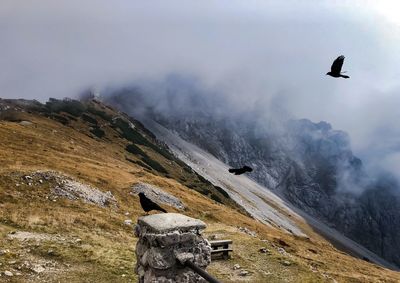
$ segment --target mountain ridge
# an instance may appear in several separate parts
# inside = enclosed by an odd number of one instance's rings
[[[259,105],[252,111],[234,111],[235,107],[220,97],[209,99],[210,94],[204,93],[193,86],[166,81],[164,92],[152,93],[140,88],[107,94],[105,100],[127,112],[139,112],[141,117],[154,120],[176,133],[185,140],[198,146],[232,167],[248,165],[256,170],[247,175],[307,213],[317,218],[390,261],[400,266],[400,219],[400,200],[399,196],[400,187],[395,179],[388,174],[368,172],[360,159],[353,155],[348,134],[342,131],[333,129],[329,123],[323,121],[314,123],[307,119],[293,119],[278,107],[272,106],[261,111]],[[175,92],[184,97],[175,103],[177,98]]]
[[[184,210],[163,204],[167,210],[181,213],[203,220],[207,225],[205,232],[206,238],[229,238],[234,241],[232,259],[228,261],[214,261],[207,270],[223,282],[283,282],[323,282],[335,280],[339,282],[373,282],[380,281],[395,282],[399,280],[399,273],[351,256],[336,249],[294,213],[290,216],[287,209],[279,210],[281,199],[273,194],[269,200],[270,212],[278,211],[281,218],[296,225],[307,237],[300,237],[276,225],[266,225],[249,216],[218,184],[212,184],[167,150],[145,125],[100,101],[80,101],[68,100],[50,100],[49,105],[21,100],[0,100],[0,247],[0,268],[1,280],[19,282],[80,282],[84,279],[93,282],[130,282],[136,278],[133,268],[135,262],[134,247],[137,240],[133,235],[131,226],[143,212],[134,189],[139,184],[159,190],[176,198],[184,204]],[[249,271],[248,276],[240,276],[241,269]],[[133,113],[129,114],[135,118],[140,116]],[[235,269],[234,264],[239,264],[241,268]],[[13,275],[11,279],[5,273]]]
[[[181,117],[179,122],[160,119],[160,123],[175,131],[188,141],[196,144],[231,166],[241,166],[247,163],[256,169],[248,175],[253,178],[304,211],[321,220],[380,255],[399,265],[400,230],[398,230],[400,201],[397,182],[392,178],[373,180],[364,169],[361,160],[352,154],[348,136],[345,132],[335,130],[326,122],[313,123],[307,119],[287,121],[283,133],[254,134],[255,128],[247,123],[243,126],[226,127],[224,121],[213,124],[212,119],[201,122],[195,121],[186,121]],[[210,130],[210,124],[216,128]]]

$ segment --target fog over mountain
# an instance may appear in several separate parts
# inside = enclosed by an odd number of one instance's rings
[[[261,107],[255,107],[249,111],[239,111],[236,103],[226,99],[222,99],[218,93],[200,88],[195,79],[172,74],[161,82],[149,82],[129,88],[111,90],[103,99],[122,110],[140,119],[145,125],[179,154],[187,157],[200,174],[212,169],[212,161],[205,161],[204,168],[200,170],[198,164],[204,162],[197,159],[200,154],[192,146],[186,147],[179,142],[180,138],[204,150],[231,167],[251,166],[254,170],[246,175],[265,186],[264,190],[273,192],[306,213],[318,219],[387,260],[400,266],[400,229],[400,197],[399,182],[390,174],[380,169],[366,167],[361,159],[354,155],[351,148],[349,135],[345,132],[335,129],[327,122],[314,123],[307,119],[294,119],[280,106],[279,99]],[[239,181],[232,177],[232,182]]]
[[[2,40],[0,47],[0,97],[21,97],[45,100],[49,97],[71,97],[90,87],[96,87],[105,92],[123,87],[138,86],[163,93],[163,83],[173,74],[177,73],[181,84],[195,84],[200,91],[198,101],[222,106],[216,109],[222,113],[228,109],[231,115],[254,115],[259,118],[263,113],[275,113],[295,118],[307,118],[313,121],[327,121],[337,128],[349,133],[353,150],[371,166],[379,165],[397,174],[400,164],[399,142],[400,134],[398,106],[400,102],[398,78],[400,74],[399,34],[398,5],[395,1],[345,1],[340,3],[331,1],[167,1],[48,1],[33,2],[6,0],[0,4],[0,33]],[[344,68],[352,78],[348,80],[336,80],[325,76],[334,58],[342,54],[346,56]],[[175,95],[185,109],[183,91]],[[168,109],[168,105],[163,102],[157,106]]]

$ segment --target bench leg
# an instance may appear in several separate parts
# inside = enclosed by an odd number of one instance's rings
[[[228,251],[224,251],[223,253],[223,257],[224,259],[228,259],[229,257],[229,252]],[[229,245],[224,245],[223,247],[224,249],[228,249]]]

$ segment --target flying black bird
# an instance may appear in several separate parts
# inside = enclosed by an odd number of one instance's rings
[[[228,170],[231,174],[232,173],[236,175],[240,175],[243,174],[247,172],[251,172],[254,170],[248,166],[243,166],[242,168],[234,169],[230,169]]]
[[[165,213],[167,213],[167,211],[159,206],[159,205],[148,198],[147,198],[143,192],[140,192],[139,195],[140,199],[140,203],[144,211],[147,213],[152,210],[156,210],[161,211]]]
[[[345,57],[342,55],[341,55],[334,61],[331,67],[331,71],[326,74],[336,78],[340,77],[345,78],[349,78],[349,76],[341,74],[341,71]]]

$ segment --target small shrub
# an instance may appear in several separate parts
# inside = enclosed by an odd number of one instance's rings
[[[52,98],[50,98],[48,102],[46,102],[45,106],[51,114],[52,113],[59,113],[64,112],[76,117],[77,117],[81,116],[86,109],[86,106],[82,103],[80,101],[68,99],[60,100]]]
[[[90,132],[99,138],[100,138],[104,137],[105,133],[102,129],[98,127],[94,127],[94,128],[90,130]]]
[[[161,164],[147,156],[144,156],[141,160],[151,167],[152,168],[157,171],[161,173],[167,174],[168,172]]]
[[[12,122],[19,122],[23,120],[21,117],[21,113],[17,111],[12,110],[8,110],[6,111],[0,112],[0,120],[2,120]]]
[[[139,133],[130,127],[129,123],[120,118],[118,118],[114,120],[114,127],[118,128],[121,132],[121,136],[129,141],[133,142],[137,144],[149,146],[150,143]]]
[[[134,144],[128,144],[125,149],[129,152],[136,155],[142,155],[143,157],[147,157],[147,154],[137,146]]]
[[[82,114],[82,116],[81,116],[83,120],[92,124],[96,125],[98,124],[97,120],[86,114]]]
[[[128,122],[120,118],[116,118],[113,123],[115,128],[119,129],[121,132],[121,137],[122,137],[133,143],[146,146],[150,148],[167,159],[170,160],[175,160],[174,156],[165,149],[148,141],[140,132],[134,129],[130,126]]]
[[[63,124],[63,125],[67,125],[69,122],[69,120],[65,117],[61,115],[56,114],[52,114],[50,117],[50,118],[59,122]]]
[[[226,198],[230,199],[230,196],[229,195],[225,190],[218,186],[214,186],[216,190],[220,193]]]
[[[210,198],[217,202],[222,204],[222,200],[216,195],[214,194],[212,194],[211,193]]]
[[[130,162],[138,165],[147,169],[151,171],[152,170],[153,170],[152,168],[141,161],[139,160],[136,161],[131,159],[127,157],[126,156],[126,160]]]
[[[92,106],[89,106],[87,110],[88,112],[100,117],[104,120],[110,122],[112,122],[112,116],[108,115],[106,112],[99,110]]]

